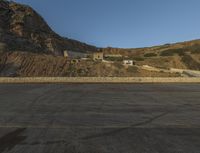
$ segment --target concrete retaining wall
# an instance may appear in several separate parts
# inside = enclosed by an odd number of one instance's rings
[[[200,83],[200,78],[186,78],[176,77],[166,78],[140,77],[22,77],[16,78],[0,77],[0,83]]]

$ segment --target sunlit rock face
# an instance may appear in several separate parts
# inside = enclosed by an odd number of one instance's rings
[[[35,11],[30,7],[26,5],[22,5],[14,2],[10,2],[2,0],[0,3],[0,42],[5,44],[8,46],[8,50],[13,51],[19,51],[17,50],[23,51],[41,53],[45,53],[57,55],[63,55],[63,51],[67,49],[77,52],[95,51],[96,47],[85,44],[77,41],[64,38],[55,33],[48,25],[42,17]]]

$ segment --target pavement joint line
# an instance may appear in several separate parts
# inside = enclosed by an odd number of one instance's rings
[[[132,128],[142,128],[146,129],[145,128],[149,129],[154,128],[159,128],[163,129],[168,128],[192,128],[196,129],[200,128],[200,126],[185,126],[181,125],[165,126],[153,126],[145,127],[141,126],[131,127],[130,125],[124,126],[48,126],[50,125],[44,126],[31,126],[15,125],[6,126],[8,125],[3,126],[5,125],[0,125],[0,128],[25,128],[42,129],[60,129],[77,128],[89,129],[94,128],[95,130],[95,128],[99,129],[97,128],[104,129],[114,129],[127,128],[131,129]]]

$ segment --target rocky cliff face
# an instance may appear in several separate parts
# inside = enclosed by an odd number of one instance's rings
[[[70,50],[80,52],[86,52],[95,51],[96,47],[82,43],[78,41],[73,40],[61,37],[52,30],[40,15],[31,8],[31,7],[13,2],[9,2],[4,0],[0,0],[0,51],[7,51],[5,50],[14,51],[26,51],[40,53],[51,53],[55,55],[62,55],[63,50]]]

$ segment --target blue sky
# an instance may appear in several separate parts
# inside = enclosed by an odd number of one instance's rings
[[[110,46],[115,47],[132,48],[150,46],[168,43],[178,42],[200,38],[200,22],[199,18],[200,12],[200,0],[55,0],[14,0],[14,1],[30,5],[40,14],[41,14],[53,30],[62,36],[68,37],[94,45],[101,47],[105,47]]]

